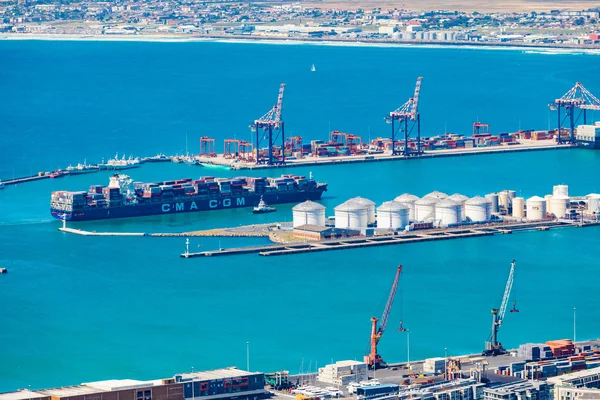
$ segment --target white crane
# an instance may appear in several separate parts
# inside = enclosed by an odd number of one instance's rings
[[[515,267],[515,260],[513,260],[511,264],[508,280],[507,280],[500,308],[491,310],[493,316],[492,329],[490,339],[486,344],[486,348],[482,355],[486,356],[493,355],[493,356],[503,354],[506,352],[502,345],[498,340],[498,330],[503,321],[507,309],[510,296],[513,287]],[[513,307],[509,312],[518,312],[516,306],[516,302],[513,302]]]

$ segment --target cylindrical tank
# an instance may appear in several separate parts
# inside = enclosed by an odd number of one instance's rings
[[[435,219],[439,226],[444,227],[457,224],[461,219],[461,205],[458,203],[449,199],[444,199],[435,204]]]
[[[425,197],[431,197],[440,200],[447,198],[448,196],[447,194],[439,191],[434,191],[424,196]]]
[[[402,203],[409,207],[409,217],[410,221],[414,221],[415,219],[415,202],[419,199],[417,196],[407,193],[405,193],[395,198],[394,201]]]
[[[375,211],[375,206],[376,206],[374,202],[368,199],[360,197],[356,197],[349,200],[364,205],[367,209],[367,216],[368,224],[373,224],[376,222]]]
[[[309,200],[292,207],[293,217],[293,227],[304,225],[312,225],[325,226],[325,215],[326,207],[318,203]]]
[[[566,211],[570,206],[570,199],[568,196],[557,194],[558,195],[553,195],[550,202],[551,206],[549,212],[555,215],[556,218],[563,218],[566,213]]]
[[[470,199],[465,202],[465,210],[466,218],[474,222],[485,222],[491,220],[491,202],[487,199],[477,196]]]
[[[499,207],[501,207],[505,209],[506,211],[509,207],[509,195],[507,190],[505,190],[498,193],[499,203]]]
[[[335,214],[335,227],[342,229],[351,229],[358,230],[367,227],[368,223],[368,213],[367,209],[364,205],[349,200],[334,208]]]
[[[538,196],[534,196],[529,198],[526,202],[527,220],[532,221],[537,221],[545,219],[546,213],[546,203],[545,199]]]
[[[549,194],[544,196],[545,202],[545,209],[549,211],[551,208],[551,203],[552,195]]]
[[[556,185],[554,186],[553,187],[553,195],[555,196],[557,195],[568,196],[568,185]]]
[[[390,202],[385,202],[377,208],[377,228],[382,229],[397,230],[404,229],[409,223],[409,207],[402,203],[394,201],[388,201]]]
[[[587,204],[587,212],[589,213],[593,213],[600,214],[600,194],[597,194],[593,193],[586,196],[588,201]]]
[[[491,193],[486,195],[485,194],[485,198],[491,202],[491,211],[492,213],[496,213],[498,212],[499,204],[499,197],[498,193]]]
[[[512,206],[512,216],[516,218],[524,218],[524,214],[525,200],[523,197],[516,197],[513,199]]]
[[[435,218],[435,204],[440,200],[433,197],[425,197],[420,199],[415,202],[415,221],[419,221],[422,222],[431,219]]]
[[[516,191],[514,190],[507,190],[510,204],[512,205],[512,198],[513,200],[516,196]]]
[[[465,218],[465,203],[469,198],[470,197],[460,194],[456,193],[452,195],[447,198],[461,205],[460,206],[460,210],[459,221],[463,221]]]

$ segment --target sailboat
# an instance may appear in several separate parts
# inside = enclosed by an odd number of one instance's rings
[[[312,64],[311,68],[311,72],[315,72],[316,70],[316,68],[314,64]]]

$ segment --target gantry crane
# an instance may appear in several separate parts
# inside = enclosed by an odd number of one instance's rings
[[[600,110],[600,100],[587,90],[583,86],[580,82],[576,82],[575,86],[572,88],[560,98],[549,104],[550,109],[558,111],[557,116],[558,120],[557,135],[557,142],[561,144],[561,139],[560,135],[563,122],[561,118],[561,108],[564,108],[565,112],[565,118],[569,117],[569,127],[570,131],[569,138],[569,143],[573,144],[576,142],[575,137],[575,123],[583,113],[583,124],[587,124],[587,110]],[[580,109],[581,111],[579,115],[575,119],[575,109]]]
[[[256,132],[256,164],[266,163],[268,165],[273,165],[273,143],[277,140],[279,135],[281,136],[281,145],[282,153],[280,162],[283,164],[285,161],[285,156],[284,151],[285,147],[284,124],[282,117],[282,108],[285,85],[283,82],[280,86],[277,103],[275,106],[260,118],[254,121],[253,125],[250,126],[251,130]],[[268,153],[266,157],[262,157],[260,154],[260,146],[262,138],[268,138]],[[274,130],[276,131],[274,137]]]
[[[486,344],[486,348],[481,355],[488,356],[494,356],[504,354],[506,353],[506,351],[498,340],[498,331],[500,326],[503,322],[505,314],[508,304],[514,280],[515,264],[515,260],[512,260],[511,266],[508,279],[506,283],[505,289],[501,304],[500,309],[492,309],[491,311],[493,316],[492,329],[490,339]],[[509,312],[519,312],[516,306],[516,301],[513,302],[513,307]]]
[[[407,102],[394,111],[390,112],[389,116],[386,116],[386,122],[391,123],[392,137],[392,155],[397,155],[395,141],[397,131],[399,133],[404,132],[404,140],[405,142],[403,155],[409,156],[408,143],[410,135],[416,124],[417,128],[417,154],[421,154],[420,141],[420,115],[418,111],[419,95],[420,93],[422,77],[418,77],[416,83],[414,94]],[[409,131],[409,121],[412,121],[412,125]],[[398,121],[398,127],[396,127],[396,121]]]
[[[370,368],[380,368],[386,365],[382,358],[378,353],[377,348],[378,344],[382,337],[385,331],[396,293],[401,272],[403,267],[399,266],[396,273],[386,305],[380,321],[375,317],[371,318],[372,326],[370,340],[370,353],[364,357],[364,361]],[[378,325],[378,320],[379,322],[379,328]]]

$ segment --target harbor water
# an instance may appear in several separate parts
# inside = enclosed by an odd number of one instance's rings
[[[361,359],[368,345],[371,316],[381,316],[397,265],[404,265],[398,295],[379,351],[388,362],[406,360],[406,334],[396,330],[401,320],[410,331],[411,359],[461,354],[481,351],[490,331],[491,308],[499,306],[512,258],[517,260],[514,296],[521,313],[508,314],[499,334],[505,347],[573,336],[573,307],[577,307],[577,339],[596,338],[600,329],[600,313],[595,298],[599,228],[571,229],[270,258],[254,255],[186,260],[178,257],[185,249],[184,238],[116,237],[84,237],[57,232],[61,223],[49,217],[50,191],[77,190],[108,182],[109,171],[5,187],[0,193],[0,265],[10,270],[0,281],[0,391],[66,385],[102,379],[167,377],[182,371],[246,365],[246,342],[250,342],[251,369],[309,371],[337,359]],[[595,56],[534,54],[505,50],[371,48],[201,43],[0,42],[0,80],[7,100],[0,108],[0,176],[4,178],[57,167],[120,153],[140,155],[184,152],[187,131],[190,150],[200,135],[248,138],[247,124],[271,106],[280,81],[289,84],[285,107],[287,134],[314,139],[326,137],[328,125],[367,136],[370,125],[372,136],[388,134],[381,117],[408,97],[417,75],[423,75],[423,128],[430,133],[443,133],[445,128],[467,132],[476,118],[490,122],[495,133],[523,128],[546,128],[551,115],[545,105],[580,80],[594,93]],[[335,205],[357,195],[380,203],[406,192],[421,196],[435,190],[472,196],[512,188],[522,197],[551,193],[553,184],[568,184],[571,194],[599,193],[600,152],[573,149],[520,153],[243,172],[247,175],[310,174],[330,185],[322,202],[331,216]],[[291,221],[291,205],[279,205],[276,213],[254,216],[249,209],[241,209],[72,224],[86,230],[134,232],[172,232],[275,221]],[[135,180],[144,181],[213,175],[218,172],[186,164],[149,164],[126,172]],[[192,238],[192,250],[268,243],[264,238]],[[219,176],[235,176],[235,171],[219,171]]]

